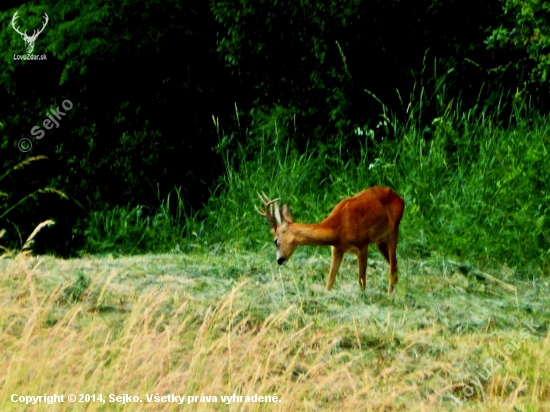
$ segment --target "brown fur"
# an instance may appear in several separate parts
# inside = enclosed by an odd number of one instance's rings
[[[272,224],[272,230],[277,246],[277,257],[280,264],[288,260],[298,245],[332,245],[332,260],[326,286],[327,290],[331,289],[342,260],[344,253],[349,252],[356,254],[358,258],[360,287],[364,290],[366,284],[367,252],[369,243],[376,243],[380,251],[389,264],[389,285],[388,292],[392,292],[398,280],[396,252],[399,226],[404,209],[404,200],[389,188],[376,186],[365,190],[350,198],[345,199],[334,208],[328,217],[321,222],[316,224],[294,223],[287,205],[283,206],[282,213],[275,207],[278,224]]]

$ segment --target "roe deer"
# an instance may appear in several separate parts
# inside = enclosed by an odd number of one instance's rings
[[[289,259],[298,245],[332,245],[332,260],[326,286],[327,291],[331,289],[345,252],[351,252],[357,254],[359,267],[359,282],[361,289],[365,290],[368,249],[369,243],[376,243],[380,251],[389,264],[389,284],[388,293],[392,292],[398,280],[396,252],[399,226],[404,209],[404,200],[389,188],[376,186],[367,189],[338,203],[328,217],[318,224],[294,223],[288,207],[285,203],[281,211],[277,203],[279,199],[269,200],[266,195],[259,195],[264,205],[264,211],[256,210],[269,221],[277,249],[277,262],[281,265]]]

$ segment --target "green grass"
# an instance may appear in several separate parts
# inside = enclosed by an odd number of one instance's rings
[[[373,185],[388,185],[405,198],[406,206],[401,228],[400,249],[405,256],[417,258],[444,256],[474,263],[482,267],[497,267],[503,264],[516,268],[518,277],[548,277],[550,266],[550,126],[548,118],[533,111],[527,115],[525,107],[517,102],[508,121],[496,121],[498,113],[491,113],[486,109],[474,108],[464,113],[459,107],[448,105],[439,117],[432,120],[429,133],[421,127],[413,113],[406,124],[391,123],[388,118],[375,129],[357,130],[355,136],[347,139],[360,142],[360,151],[348,152],[343,140],[328,144],[319,144],[300,153],[294,146],[289,132],[277,117],[269,118],[260,135],[250,135],[247,146],[238,145],[237,150],[225,152],[226,173],[220,188],[207,205],[202,238],[205,244],[214,241],[235,244],[252,250],[269,241],[268,224],[254,212],[253,206],[260,203],[255,193],[264,192],[271,198],[279,197],[291,206],[296,221],[313,222],[322,220],[340,200]]]
[[[471,263],[486,269],[505,265],[514,269],[520,279],[548,277],[550,271],[550,126],[548,118],[515,96],[499,95],[490,102],[467,109],[445,96],[445,79],[436,80],[433,94],[428,96],[423,87],[419,96],[413,94],[407,107],[408,119],[398,122],[384,106],[380,122],[377,126],[357,128],[352,135],[335,137],[330,141],[312,143],[300,151],[293,142],[293,132],[300,122],[278,107],[267,113],[257,111],[250,128],[243,138],[221,135],[217,149],[225,165],[225,170],[205,207],[191,215],[185,211],[181,191],[176,189],[155,211],[138,206],[132,209],[120,207],[111,211],[93,214],[86,232],[87,244],[84,250],[91,253],[109,253],[124,254],[234,247],[244,250],[258,250],[270,241],[268,224],[253,210],[260,202],[256,194],[263,191],[271,198],[279,197],[290,206],[296,221],[313,222],[322,220],[340,200],[373,185],[389,185],[405,199],[406,206],[401,226],[400,252],[409,258],[444,257]],[[437,117],[427,118],[425,110],[436,106]]]

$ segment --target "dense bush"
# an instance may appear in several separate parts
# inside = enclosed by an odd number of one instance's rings
[[[524,59],[517,61],[512,60],[508,63],[517,67],[525,65],[531,69],[532,81],[537,82],[547,82],[550,68],[550,1],[544,0],[506,0],[504,9],[509,21],[494,30],[488,41],[489,45],[494,47],[498,46],[508,49],[514,48],[523,51]],[[545,92],[549,89],[546,83]],[[532,62],[526,61],[528,57]]]
[[[25,31],[41,25],[43,13],[49,14],[49,24],[37,40],[34,53],[47,53],[47,61],[14,61],[13,54],[23,53],[23,40],[13,29],[0,33],[6,54],[0,62],[0,132],[0,170],[10,170],[29,155],[49,157],[17,180],[5,179],[0,190],[18,199],[43,187],[67,193],[67,199],[40,198],[39,203],[24,202],[9,216],[21,226],[22,238],[47,217],[58,222],[44,238],[50,243],[41,250],[69,254],[76,251],[132,253],[225,242],[248,247],[263,244],[264,227],[252,210],[256,190],[279,194],[296,206],[296,216],[308,220],[321,219],[339,199],[373,184],[388,184],[407,197],[405,227],[409,251],[435,250],[482,259],[504,258],[522,265],[526,257],[547,254],[547,174],[539,168],[547,159],[547,128],[540,96],[544,96],[548,49],[547,1],[508,1],[504,12],[498,0],[437,2],[305,0],[301,2],[193,1],[160,0],[67,2],[43,1],[20,6],[18,23]],[[41,141],[29,136],[30,130],[67,99],[74,104],[57,129],[49,130]],[[30,138],[34,148],[25,155],[16,148],[21,138]],[[16,9],[0,11],[0,20],[8,27]],[[510,251],[514,241],[529,252]]]

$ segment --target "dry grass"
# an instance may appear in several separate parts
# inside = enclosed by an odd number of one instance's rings
[[[361,294],[355,280],[355,261],[346,259],[331,293],[324,292],[324,274],[329,263],[326,254],[296,260],[280,271],[267,256],[235,252],[148,256],[115,259],[94,258],[63,261],[49,257],[0,259],[0,409],[48,411],[83,410],[290,410],[440,411],[460,408],[448,395],[463,398],[469,384],[475,390],[460,409],[492,411],[515,410],[541,411],[550,409],[550,358],[548,324],[548,279],[526,284],[515,282],[517,297],[455,272],[443,262],[401,262],[401,281],[393,297],[385,294],[387,266],[378,263],[368,269],[367,291]],[[11,394],[34,395],[53,394],[102,394],[107,403],[69,403],[26,405],[10,401]],[[480,383],[482,390],[471,382],[485,369],[487,359],[498,354],[511,341],[520,342],[501,367]],[[217,402],[175,403],[147,402],[146,394],[217,396]],[[222,402],[221,395],[277,396],[280,403]],[[109,403],[109,394],[139,396],[143,403]],[[539,326],[531,333],[522,335],[520,323],[531,319]]]

